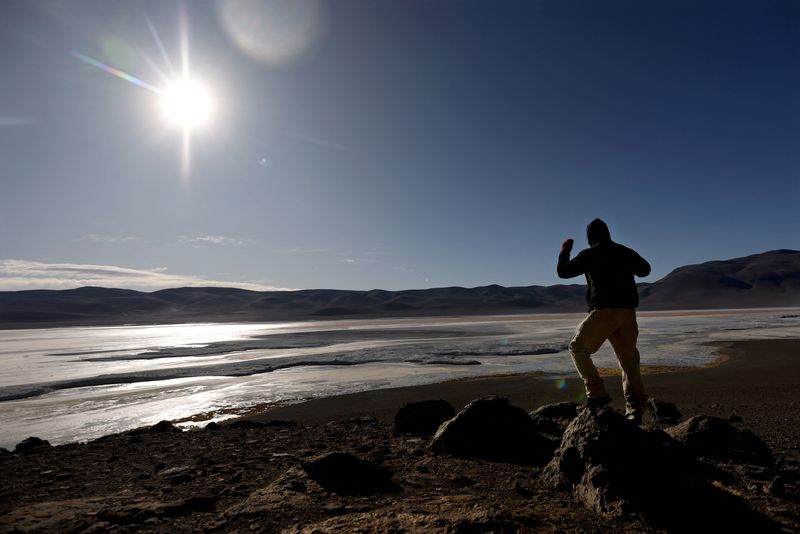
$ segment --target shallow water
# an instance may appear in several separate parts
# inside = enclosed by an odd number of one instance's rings
[[[566,346],[583,314],[305,322],[258,324],[203,324],[43,329],[0,331],[0,446],[8,448],[31,434],[58,443],[90,439],[167,419],[183,419],[203,413],[203,423],[238,416],[256,405],[299,400],[361,390],[436,382],[459,377],[537,371],[550,373],[553,380],[574,373]],[[705,342],[751,338],[800,337],[799,310],[769,310],[639,314],[640,350],[645,365],[701,366],[716,358]],[[594,358],[598,366],[615,367],[615,359],[607,343]]]

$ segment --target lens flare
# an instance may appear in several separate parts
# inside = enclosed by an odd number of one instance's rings
[[[151,91],[157,93],[161,92],[158,88],[121,70],[78,52],[72,52],[73,56],[82,61],[88,64],[119,78],[135,85]]]
[[[181,4],[179,20],[180,55],[180,78],[176,77],[176,72],[152,20],[145,13],[145,20],[168,69],[169,76],[153,62],[145,52],[136,50],[118,37],[108,36],[101,41],[101,46],[105,54],[111,61],[124,65],[134,65],[141,56],[162,79],[165,86],[155,86],[118,68],[76,51],[71,52],[73,56],[83,62],[134,85],[148,90],[159,95],[159,103],[167,120],[180,129],[182,135],[181,158],[181,176],[185,179],[189,178],[191,171],[191,143],[192,131],[205,124],[214,110],[213,101],[209,93],[204,86],[190,76],[189,48],[189,33],[185,5]]]
[[[564,379],[560,379],[556,381],[556,388],[560,390],[565,390],[567,386],[566,380]]]

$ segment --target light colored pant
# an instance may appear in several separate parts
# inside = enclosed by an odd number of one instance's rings
[[[599,398],[607,395],[602,379],[592,361],[591,357],[602,345],[607,338],[615,351],[622,374],[622,382],[626,403],[626,411],[630,412],[645,409],[647,398],[640,374],[640,355],[636,345],[638,334],[635,308],[608,308],[593,310],[579,326],[569,348],[576,368],[585,385],[588,398]]]

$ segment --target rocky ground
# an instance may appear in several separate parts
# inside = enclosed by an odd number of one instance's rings
[[[305,426],[277,421],[267,424],[247,422],[182,433],[167,423],[86,443],[51,447],[33,440],[19,446],[17,452],[0,451],[0,532],[465,532],[645,532],[690,531],[716,522],[767,532],[800,532],[800,471],[795,459],[771,450],[754,435],[741,432],[746,423],[712,418],[694,418],[681,424],[649,421],[640,430],[611,409],[589,410],[562,403],[531,415],[496,397],[471,404],[432,438],[402,432],[428,433],[450,414],[430,405],[398,422],[431,418],[428,428],[400,427],[368,417]],[[533,449],[530,455],[520,454],[520,442]],[[704,514],[706,518],[696,523],[690,514]]]

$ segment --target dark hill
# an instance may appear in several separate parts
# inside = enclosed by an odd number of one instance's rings
[[[318,289],[291,291],[257,292],[234,288],[194,287],[167,289],[148,293],[129,290],[88,287],[62,291],[40,290],[0,292],[0,328],[39,327],[61,325],[149,324],[206,321],[268,321],[356,317],[385,317],[438,315],[576,312],[585,310],[585,285],[507,287],[491,285],[473,288],[454,287],[398,291],[375,290],[361,291]],[[800,251],[776,250],[746,257],[687,266],[676,269],[658,282],[640,285],[642,309],[692,309],[800,306]]]
[[[792,306],[800,306],[800,251],[786,250],[777,250],[744,257],[721,261],[713,261],[678,268],[659,281],[640,290],[643,309],[661,309],[740,308]]]

